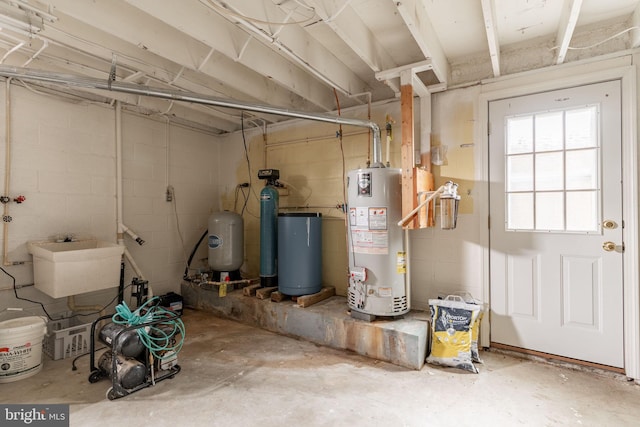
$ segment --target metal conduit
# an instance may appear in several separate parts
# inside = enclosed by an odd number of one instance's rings
[[[380,128],[375,122],[320,113],[313,113],[290,110],[268,105],[248,103],[229,99],[225,99],[197,93],[163,89],[123,82],[90,78],[84,76],[28,69],[28,68],[0,65],[0,76],[19,79],[46,82],[69,87],[75,87],[105,90],[201,104],[284,116],[295,118],[360,127],[365,127],[371,129],[373,134],[373,158],[372,167],[383,167],[381,151],[381,137]]]

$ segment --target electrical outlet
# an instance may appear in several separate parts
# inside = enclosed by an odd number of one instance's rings
[[[173,186],[169,185],[166,190],[166,201],[169,202],[173,201],[173,194],[174,190]]]

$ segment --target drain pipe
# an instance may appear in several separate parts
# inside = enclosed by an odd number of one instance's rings
[[[384,167],[382,161],[380,128],[376,123],[369,120],[354,119],[320,113],[312,113],[290,110],[268,105],[248,103],[234,100],[215,97],[202,94],[156,88],[131,83],[89,78],[84,76],[33,70],[26,68],[0,65],[0,76],[51,83],[69,87],[105,90],[166,99],[176,101],[180,101],[255,112],[323,122],[369,128],[373,135],[373,162],[371,167]]]
[[[5,160],[4,183],[4,192],[2,196],[3,212],[2,218],[3,226],[3,250],[2,265],[7,266],[24,265],[32,261],[9,261],[9,224],[11,220],[9,209],[9,204],[12,200],[10,196],[11,166],[11,142],[12,138],[11,127],[11,82],[12,78],[7,78],[5,82],[6,83],[5,94]],[[21,203],[24,198],[20,196],[12,201]]]
[[[115,130],[116,152],[116,202],[117,208],[116,212],[117,230],[117,243],[122,246],[124,246],[124,231],[122,222],[123,212],[123,188],[122,165],[122,110],[120,100],[115,100]]]
[[[145,278],[130,252],[126,247],[124,241],[124,233],[129,234],[140,246],[146,242],[144,241],[123,224],[122,220],[123,216],[123,186],[122,163],[122,109],[120,101],[116,100],[115,105],[115,113],[116,167],[116,199],[117,209],[116,214],[117,228],[117,241],[120,246],[125,246],[123,255],[130,265],[139,279],[145,280]]]
[[[69,309],[73,312],[98,312],[100,316],[104,315],[104,312],[106,308],[100,305],[77,305],[75,301],[75,295],[71,295],[67,297],[67,305]]]
[[[10,90],[11,78],[6,79],[5,99],[5,145],[5,172],[4,176],[5,180],[4,185],[4,196],[8,197],[10,189],[11,155],[11,111]],[[3,266],[9,266],[13,264],[8,259],[8,222],[4,220],[4,218],[8,218],[9,212],[9,208],[8,203],[4,203],[3,209]]]

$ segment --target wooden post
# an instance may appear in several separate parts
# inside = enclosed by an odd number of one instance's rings
[[[401,150],[402,182],[402,217],[404,217],[417,207],[417,187],[415,177],[414,142],[414,118],[413,95],[413,87],[411,83],[412,74],[410,70],[401,72],[401,115],[402,119],[401,126],[402,137]],[[412,230],[416,226],[416,217],[405,225]]]

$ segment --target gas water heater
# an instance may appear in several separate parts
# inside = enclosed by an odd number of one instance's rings
[[[349,245],[349,271],[348,306],[353,311],[376,316],[397,316],[407,313],[410,308],[407,293],[406,263],[407,263],[403,229],[397,224],[402,218],[401,193],[401,169],[381,167],[352,170],[348,174],[348,199],[349,228],[347,232]]]

